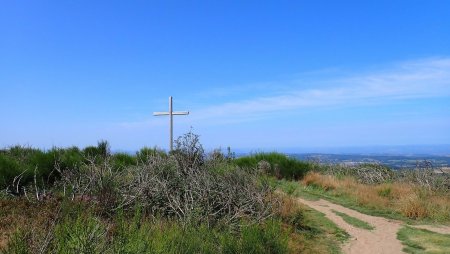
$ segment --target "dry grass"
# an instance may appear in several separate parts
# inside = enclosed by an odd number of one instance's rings
[[[339,179],[334,176],[321,174],[316,172],[309,172],[302,181],[303,185],[319,187],[333,196],[340,197],[344,197],[353,200],[358,205],[370,208],[382,210],[388,210],[399,213],[408,218],[413,219],[430,219],[434,221],[445,222],[450,222],[450,198],[448,195],[429,190],[407,183],[386,183],[369,185],[360,183],[351,177],[346,177]]]
[[[329,175],[324,175],[314,172],[310,172],[303,178],[302,182],[306,185],[312,185],[320,187],[327,191],[329,190],[333,190],[337,188],[339,184],[338,180],[336,178]]]
[[[24,199],[8,200],[4,200],[0,199],[0,250],[7,246],[10,238],[19,228],[23,228],[30,230],[37,228],[45,229],[49,227],[49,223],[55,219],[60,206],[56,202],[35,203],[31,203]]]

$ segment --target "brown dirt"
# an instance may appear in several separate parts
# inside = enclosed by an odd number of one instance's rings
[[[339,227],[345,230],[352,238],[343,246],[344,253],[353,254],[381,254],[386,253],[391,254],[400,253],[404,253],[402,250],[404,246],[401,243],[397,238],[397,232],[404,224],[403,222],[390,219],[363,214],[354,210],[330,202],[322,199],[315,201],[306,200],[301,198],[297,198],[298,201],[320,212],[324,213],[326,217],[334,222]],[[332,210],[338,211],[366,222],[375,227],[375,230],[368,230],[355,227],[347,223],[339,216],[335,214]],[[438,233],[445,234],[450,234],[450,226],[417,225],[410,226],[424,229]]]
[[[343,247],[344,253],[367,254],[374,253],[378,254],[387,253],[391,254],[398,253],[405,253],[402,251],[403,246],[397,238],[397,233],[403,223],[401,222],[380,217],[372,216],[360,213],[356,211],[330,202],[325,200],[311,201],[298,198],[298,201],[308,206],[325,214],[327,218],[333,221],[338,226],[346,231],[352,237]],[[375,230],[368,230],[355,227],[347,223],[339,216],[332,212],[332,210],[341,212],[364,221],[375,227]]]

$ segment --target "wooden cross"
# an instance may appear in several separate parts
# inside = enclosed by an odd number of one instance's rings
[[[188,115],[189,113],[189,111],[185,111],[173,112],[173,105],[172,101],[173,99],[171,95],[169,98],[169,111],[167,112],[154,112],[153,115],[156,116],[162,116],[169,115],[170,117],[170,126],[169,135],[170,135],[169,139],[170,145],[169,143],[170,151],[174,150],[173,149],[173,116],[176,115]]]

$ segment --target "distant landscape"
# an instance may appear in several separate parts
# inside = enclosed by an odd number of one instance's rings
[[[450,156],[426,155],[378,155],[356,154],[332,154],[310,153],[304,153],[300,154],[289,154],[289,156],[297,159],[304,160],[313,161],[326,164],[329,163],[335,164],[352,165],[367,163],[374,163],[387,166],[392,169],[397,169],[414,168],[425,161],[431,162],[432,167],[439,168],[448,168],[450,165]]]

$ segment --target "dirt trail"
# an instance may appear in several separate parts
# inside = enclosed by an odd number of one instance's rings
[[[300,202],[308,206],[325,214],[327,218],[333,221],[338,226],[350,234],[351,238],[343,247],[344,253],[367,254],[374,253],[378,254],[387,253],[391,254],[398,253],[405,253],[402,251],[403,246],[397,238],[397,233],[402,225],[402,222],[391,220],[385,218],[372,216],[360,213],[356,211],[330,202],[322,199],[317,201],[313,201],[297,198]],[[369,230],[357,228],[347,223],[339,216],[335,214],[332,210],[341,212],[364,221],[375,227],[375,230]]]
[[[404,253],[402,250],[404,246],[401,243],[397,238],[397,232],[404,224],[403,222],[380,217],[367,215],[345,207],[330,202],[322,199],[315,201],[306,200],[301,198],[296,198],[302,203],[325,214],[327,218],[333,221],[338,226],[350,234],[351,238],[343,247],[344,253],[353,254],[369,254],[373,253],[380,254],[387,253],[391,254],[398,253]],[[347,223],[339,216],[335,214],[332,210],[338,211],[366,222],[375,227],[375,230],[368,230],[355,227]],[[444,226],[420,225],[416,225],[411,227],[420,228],[443,234],[450,234],[450,226]]]

